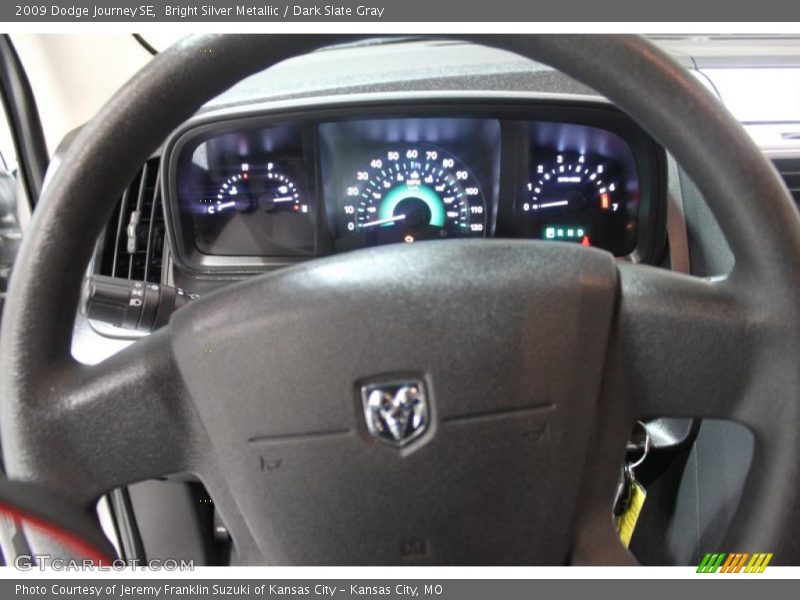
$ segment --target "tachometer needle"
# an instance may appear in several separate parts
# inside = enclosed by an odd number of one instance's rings
[[[531,206],[535,209],[551,208],[552,207],[565,206],[569,204],[569,200],[560,200],[562,201],[557,201],[546,203],[534,204]]]
[[[371,227],[403,220],[406,218],[406,214],[401,214],[391,217],[387,218],[369,222],[362,225],[361,224],[361,228]]]
[[[291,196],[283,196],[285,197],[280,197],[272,199],[272,203],[277,203],[293,201],[295,199]]]

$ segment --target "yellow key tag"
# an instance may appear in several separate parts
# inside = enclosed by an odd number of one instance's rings
[[[615,519],[616,527],[620,538],[626,549],[629,545],[633,534],[646,497],[646,490],[637,481],[633,481],[630,485],[630,499],[627,507],[624,513]]]

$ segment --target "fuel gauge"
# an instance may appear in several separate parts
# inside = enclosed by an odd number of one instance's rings
[[[257,202],[258,208],[268,213],[283,211],[302,213],[308,213],[308,205],[302,202],[300,193],[292,180],[287,175],[275,169],[275,164],[270,162],[267,166],[267,170],[264,185],[264,192],[259,195]]]

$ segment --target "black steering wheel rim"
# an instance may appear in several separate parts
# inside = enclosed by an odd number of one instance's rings
[[[777,562],[800,561],[795,511],[800,507],[798,487],[800,440],[800,351],[797,341],[800,330],[800,218],[777,173],[730,114],[679,65],[642,38],[623,36],[501,36],[457,36],[547,63],[595,89],[631,115],[676,157],[704,194],[736,257],[735,269],[724,281],[700,281],[643,267],[618,265],[620,297],[613,308],[613,330],[609,338],[593,444],[613,448],[597,460],[603,475],[585,477],[580,494],[582,508],[573,523],[569,554],[573,562],[609,563],[630,559],[612,537],[608,501],[614,461],[618,464],[630,424],[639,416],[690,416],[735,418],[755,433],[755,458],[742,503],[728,539],[739,550],[774,552]],[[199,36],[183,41],[156,58],[126,85],[77,136],[44,194],[23,243],[9,289],[0,345],[3,444],[9,476],[57,487],[87,506],[108,488],[155,475],[146,465],[151,457],[164,474],[190,466],[198,456],[206,457],[208,481],[226,467],[209,456],[208,422],[187,403],[170,402],[153,391],[181,387],[176,396],[191,396],[175,374],[186,376],[180,346],[185,337],[165,345],[163,331],[95,368],[80,367],[70,356],[70,340],[82,277],[98,236],[124,186],[167,135],[208,100],[246,76],[282,60],[333,43],[358,39],[351,36]],[[246,561],[297,559],[291,552],[268,553],[251,532],[255,526],[244,516],[237,543]],[[159,417],[158,432],[141,431],[125,400],[142,397],[138,411]],[[238,503],[230,489],[210,483],[216,503],[235,507]],[[66,457],[92,464],[81,477],[65,461]],[[188,333],[192,314],[180,312],[175,327]],[[102,430],[93,441],[77,441]],[[129,451],[144,442],[140,456]],[[608,264],[597,258],[596,267],[604,270]],[[184,438],[186,422],[194,434]],[[110,423],[112,414],[127,415]],[[170,435],[183,443],[166,443]]]

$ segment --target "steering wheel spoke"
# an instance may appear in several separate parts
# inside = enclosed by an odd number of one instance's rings
[[[638,265],[620,264],[621,297],[617,325],[609,361],[609,372],[615,395],[632,401],[637,418],[674,417],[736,418],[747,420],[747,403],[743,401],[754,366],[753,360],[759,340],[769,332],[762,315],[738,298],[726,280],[712,281]]]
[[[169,329],[165,329],[134,344],[120,353],[97,365],[91,366],[80,365],[70,359],[54,367],[50,376],[41,379],[25,392],[29,399],[22,414],[15,415],[18,421],[27,425],[17,429],[15,434],[27,438],[22,442],[28,451],[23,460],[17,462],[26,472],[16,471],[16,477],[42,481],[78,502],[90,502],[109,489],[130,483],[186,470],[186,458],[192,446],[191,426],[193,422],[187,400],[188,396],[172,357]]]

